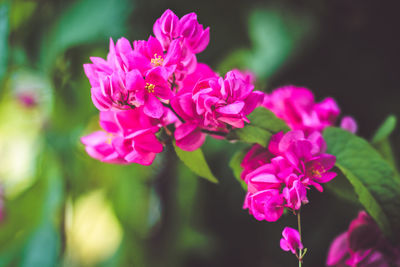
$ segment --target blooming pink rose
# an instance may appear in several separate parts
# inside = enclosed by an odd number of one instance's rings
[[[136,163],[144,165],[150,165],[153,161],[157,153],[161,152],[163,148],[161,143],[158,140],[155,135],[159,128],[155,126],[151,119],[145,115],[141,109],[121,111],[114,112],[110,111],[104,112],[100,112],[100,125],[106,131],[98,131],[81,138],[82,143],[85,145],[87,153],[94,158],[104,162],[125,164],[130,163]]]
[[[280,247],[285,251],[289,251],[289,249],[292,253],[297,255],[297,250],[299,249],[303,249],[303,245],[301,241],[300,240],[300,235],[298,231],[297,230],[290,227],[285,227],[283,231],[282,232],[282,238],[280,241]]]

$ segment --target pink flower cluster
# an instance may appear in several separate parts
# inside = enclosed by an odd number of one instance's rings
[[[272,137],[267,150],[257,145],[252,148],[247,154],[243,160],[242,164],[243,170],[242,177],[248,186],[248,192],[245,199],[243,208],[248,210],[257,220],[276,221],[282,216],[285,207],[295,212],[300,209],[301,205],[308,203],[307,194],[307,190],[313,185],[318,191],[323,191],[321,184],[328,182],[336,176],[336,173],[330,171],[334,166],[336,158],[333,155],[325,154],[326,144],[319,132],[315,132],[307,136],[300,130],[285,133],[281,132]]]
[[[264,99],[263,106],[272,111],[278,117],[285,121],[292,130],[302,130],[307,134],[308,134],[314,131],[320,131],[329,126],[334,126],[341,111],[333,98],[326,98],[320,102],[316,103],[312,92],[306,88],[291,86],[292,85],[279,88],[275,90],[270,94],[266,94]],[[352,117],[346,116],[341,120],[341,127],[353,133],[357,132],[357,125]]]
[[[351,222],[347,232],[340,234],[332,243],[329,250],[326,266],[346,267],[344,266],[357,267],[366,267],[370,266],[379,267],[400,266],[400,247],[395,247],[385,239],[378,226],[370,216],[365,211],[361,211],[358,215],[358,217]]]
[[[162,16],[156,20],[153,29],[155,37],[151,36],[146,40],[135,41],[131,44],[127,39],[121,38],[115,43],[111,40],[108,54],[106,59],[91,57],[92,64],[84,64],[84,69],[91,86],[92,103],[100,110],[100,123],[104,131],[96,132],[81,139],[89,155],[104,162],[117,163],[137,163],[146,165],[151,164],[155,157],[164,148],[155,134],[163,128],[167,134],[174,137],[178,147],[190,151],[199,148],[203,143],[207,133],[215,137],[225,135],[230,129],[244,127],[244,123],[249,121],[246,116],[262,103],[264,96],[262,92],[254,91],[251,76],[235,70],[228,72],[224,78],[218,76],[207,64],[197,63],[196,54],[204,50],[209,42],[209,28],[204,29],[198,21],[195,13],[188,14],[179,19],[171,10],[166,10]]]

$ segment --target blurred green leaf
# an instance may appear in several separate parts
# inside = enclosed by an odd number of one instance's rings
[[[396,116],[390,114],[380,126],[374,135],[372,139],[372,143],[375,144],[380,142],[389,137],[390,135],[394,130],[396,126],[397,121]]]
[[[9,1],[4,1],[0,3],[0,81],[2,80],[5,74],[7,69],[8,51],[8,45],[9,23],[9,12],[10,6],[8,2]]]
[[[192,171],[196,174],[214,183],[218,183],[218,181],[214,175],[212,173],[210,169],[202,151],[200,148],[194,151],[185,151],[176,146],[175,142],[174,144],[174,148],[177,155],[184,164]]]
[[[38,4],[36,1],[28,0],[13,0],[11,11],[10,21],[10,25],[11,31],[12,31],[16,30],[19,26],[30,18]]]
[[[335,155],[337,159],[336,165],[343,173],[352,185],[358,196],[360,202],[375,220],[386,235],[393,233],[396,237],[400,232],[400,183],[394,176],[394,172],[390,165],[363,139],[339,128],[327,128],[323,134],[328,146],[327,153]]]
[[[293,12],[288,9],[271,8],[269,9],[256,9],[250,14],[248,30],[252,45],[251,50],[241,49],[236,50],[226,57],[220,65],[218,70],[223,73],[233,68],[248,69],[252,71],[256,74],[257,79],[266,80],[280,68],[294,52],[300,48],[304,42],[310,35],[312,31],[312,24],[309,16],[305,16],[298,12]]]
[[[126,32],[125,22],[132,9],[132,5],[133,1],[127,0],[78,0],[65,10],[58,20],[51,28],[47,34],[41,46],[40,60],[45,69],[48,69],[54,62],[58,54],[62,53],[69,48],[77,45],[99,41],[106,42],[111,37],[119,37]]]
[[[247,186],[245,182],[241,179],[241,174],[243,170],[243,169],[241,166],[241,164],[247,152],[248,151],[244,149],[235,153],[231,159],[229,163],[229,165],[233,172],[234,176],[246,192],[247,190]]]
[[[326,183],[326,187],[330,190],[337,196],[340,198],[345,200],[353,204],[358,205],[360,204],[356,194],[353,186],[342,172],[337,168],[336,167],[334,171],[338,174],[335,178],[328,183]]]
[[[21,257],[21,264],[18,266],[25,267],[38,266],[45,267],[49,267],[56,266],[60,248],[60,238],[59,234],[51,221],[47,220],[40,225],[26,245],[25,249]]]

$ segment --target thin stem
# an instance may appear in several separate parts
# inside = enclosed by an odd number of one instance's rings
[[[204,133],[215,135],[221,136],[224,137],[228,134],[225,132],[213,131],[204,129],[200,130]]]
[[[185,121],[181,116],[177,114],[175,110],[174,110],[170,104],[162,103],[165,107],[169,108],[182,123],[185,123]]]
[[[300,243],[302,243],[301,225],[301,222],[300,209],[299,212],[297,214],[298,227],[298,231],[300,236]],[[299,267],[302,267],[302,249],[299,248]]]

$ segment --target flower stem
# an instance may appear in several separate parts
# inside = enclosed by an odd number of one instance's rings
[[[297,214],[298,227],[298,231],[300,236],[300,243],[302,243],[301,226],[301,222],[300,209],[299,212]],[[299,267],[302,267],[302,249],[299,248]]]
[[[179,115],[177,113],[172,107],[170,104],[162,103],[165,107],[169,108],[182,123],[185,123],[185,120]]]

